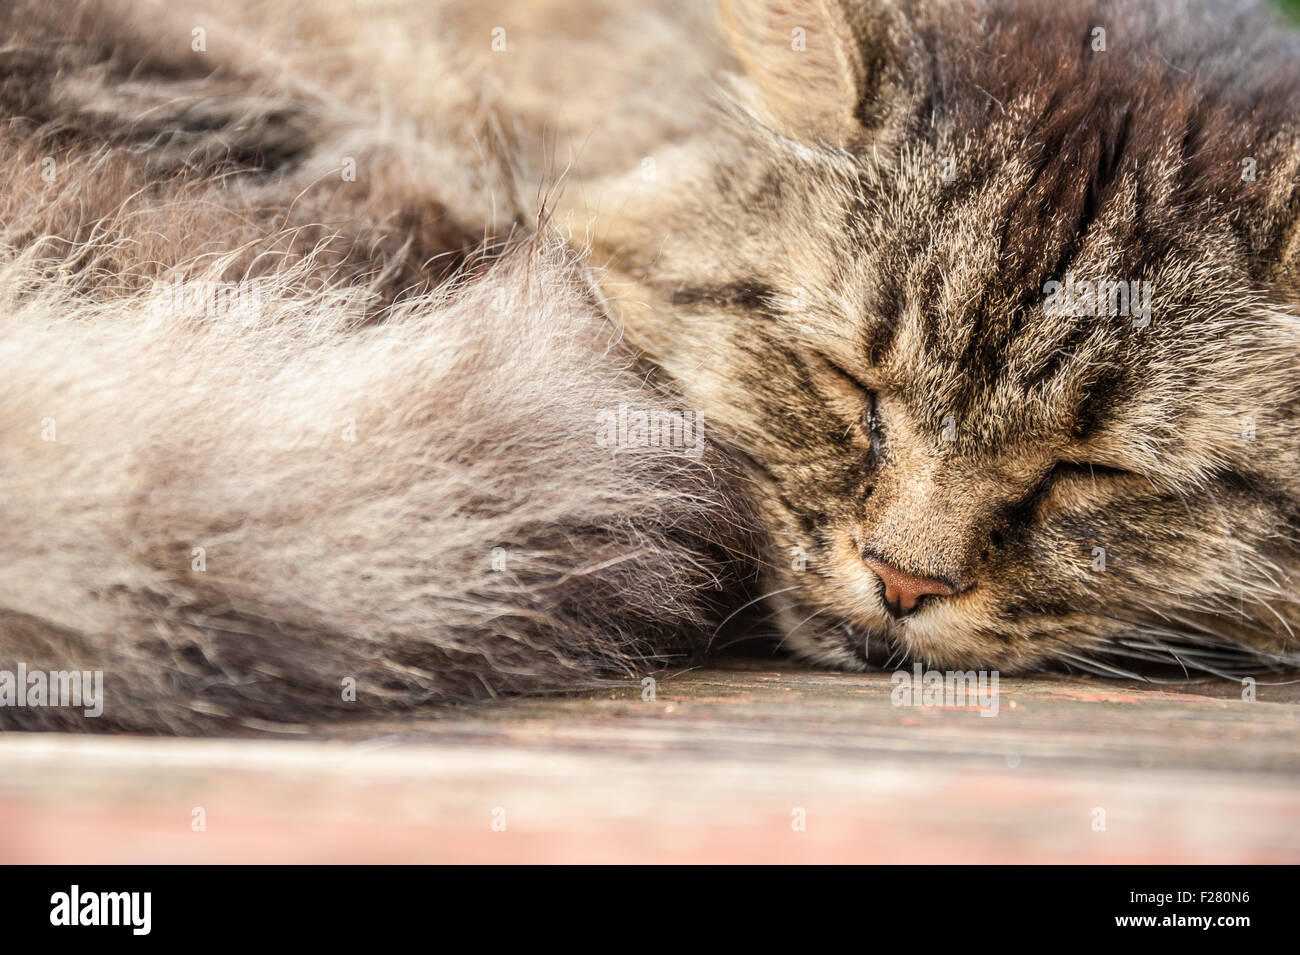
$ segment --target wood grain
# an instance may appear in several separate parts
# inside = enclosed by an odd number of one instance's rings
[[[1297,686],[1260,687],[1256,702],[1244,702],[1233,684],[1157,687],[1057,676],[1001,681],[997,716],[983,718],[975,708],[892,706],[889,675],[832,673],[743,659],[659,682],[654,701],[644,701],[639,683],[596,694],[457,710],[433,719],[338,726],[325,737],[290,740],[177,740],[9,734],[0,739],[0,862],[427,862],[1300,862],[1300,727]],[[195,808],[204,809],[206,831],[191,829]]]

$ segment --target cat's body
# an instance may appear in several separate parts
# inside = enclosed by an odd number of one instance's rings
[[[259,40],[204,18],[206,51],[191,50],[191,18],[181,10],[92,2],[10,7],[0,20],[12,41],[1,56],[0,102],[11,119],[0,131],[8,177],[0,187],[0,369],[0,727],[153,730],[182,733],[294,731],[325,721],[517,694],[567,690],[689,661],[707,642],[742,581],[752,519],[742,513],[732,471],[699,430],[681,447],[601,443],[601,419],[676,410],[648,386],[599,308],[592,279],[553,233],[507,237],[521,211],[514,205],[490,101],[462,88],[448,62],[426,63],[420,77],[436,84],[437,110],[371,115],[359,64],[338,83],[269,58],[277,32]],[[317,43],[351,39],[377,59],[395,38],[342,1],[329,17],[320,3],[282,12],[292,24],[319,15]],[[100,712],[17,690],[20,676],[103,672]],[[468,260],[485,233],[507,249]],[[467,273],[453,288],[430,289],[457,266]]]
[[[121,8],[101,2],[11,8],[0,99],[11,119],[0,147],[34,178],[53,156],[55,179],[13,179],[0,192],[6,214],[0,358],[0,669],[103,669],[108,703],[97,726],[194,732],[303,723],[343,714],[577,686],[697,652],[744,594],[755,539],[781,642],[812,659],[848,667],[911,658],[946,667],[1112,666],[1118,654],[1235,674],[1295,662],[1300,518],[1300,280],[1294,263],[1300,47],[1259,9],[1158,3],[740,3],[728,6],[729,48],[674,2],[620,26],[617,4],[584,21],[567,0],[523,13],[477,8],[462,17],[485,55],[427,65],[414,36],[407,54],[427,85],[354,84],[366,61],[269,61],[230,30],[204,33],[214,52],[193,50],[186,15],[123,26]],[[541,236],[447,295],[429,289],[530,216],[528,179],[565,171],[557,204],[636,356],[611,340],[588,274]],[[609,411],[668,409],[698,413],[710,442],[691,448],[606,447],[597,424]],[[401,35],[305,4],[281,16],[392,56],[392,79],[403,84]],[[261,282],[244,312],[178,308],[153,283],[171,278]],[[1126,282],[1125,314],[1048,314],[1049,283]],[[78,721],[69,709],[0,707],[0,726],[64,726]],[[566,102],[514,94],[533,79],[529,61],[555,61]],[[664,94],[658,103],[634,77],[605,84],[621,41]],[[603,30],[575,59],[539,39],[562,6],[553,30]],[[634,101],[646,118],[601,131],[600,113]],[[732,75],[723,109],[700,77]],[[474,92],[486,76],[500,84],[500,104]]]

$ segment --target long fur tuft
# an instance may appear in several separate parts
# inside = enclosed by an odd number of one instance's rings
[[[47,281],[36,295],[10,296],[0,309],[0,446],[0,603],[4,631],[0,668],[104,670],[106,710],[85,727],[195,731],[303,723],[328,716],[584,686],[611,672],[635,673],[689,653],[715,619],[711,601],[735,582],[730,563],[745,547],[742,524],[728,506],[727,472],[712,449],[601,447],[597,440],[597,415],[619,409],[668,410],[638,379],[593,303],[584,276],[555,241],[536,236],[458,290],[408,301],[372,328],[354,328],[365,302],[334,289],[305,294],[292,271],[275,277],[217,321],[199,307],[179,307],[172,287],[102,305],[80,300]],[[63,726],[78,710],[0,708],[5,726]],[[13,265],[3,275],[4,290],[34,287]],[[355,680],[356,702],[344,699],[347,679]]]

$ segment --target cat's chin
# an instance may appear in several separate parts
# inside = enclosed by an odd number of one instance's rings
[[[853,653],[870,669],[888,669],[898,665],[908,658],[907,648],[902,642],[888,633],[872,629],[864,630],[843,622],[839,627]]]
[[[907,647],[891,632],[888,623],[882,620],[879,625],[863,625],[826,613],[815,614],[810,618],[807,610],[798,605],[785,605],[778,610],[775,620],[784,636],[783,645],[800,658],[815,664],[849,670],[886,669],[908,659]]]
[[[801,658],[817,664],[852,670],[890,670],[920,662],[930,666],[965,669],[975,665],[988,665],[997,654],[969,632],[956,612],[936,608],[922,611],[901,621],[895,621],[882,611],[877,619],[849,619],[829,611],[813,613],[803,606],[791,604],[781,608],[775,618],[784,635],[784,645]]]
[[[948,642],[936,641],[931,634],[902,632],[896,627],[864,627],[840,620],[828,624],[811,633],[794,632],[787,638],[786,645],[799,657],[816,664],[857,671],[895,670],[919,661],[929,666],[967,668],[967,664]]]

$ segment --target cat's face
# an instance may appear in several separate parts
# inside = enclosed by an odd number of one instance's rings
[[[714,434],[747,462],[770,540],[768,590],[786,644],[817,661],[852,667],[914,658],[941,667],[1026,668],[1051,659],[1096,667],[1099,659],[1169,658],[1167,647],[1242,641],[1272,653],[1294,649],[1300,477],[1300,348],[1287,253],[1275,243],[1296,168],[1295,151],[1246,124],[1237,91],[1206,90],[1147,58],[1090,60],[1088,13],[1035,35],[1049,51],[1046,62],[989,72],[989,64],[1031,52],[1007,36],[1023,25],[1002,5],[1003,24],[972,20],[973,46],[944,55],[922,22],[898,20],[885,29],[899,65],[878,87],[898,100],[869,127],[859,105],[836,142],[789,127],[779,133],[743,123],[705,148],[689,144],[664,163],[673,181],[638,191],[595,243],[634,289],[621,311],[631,336],[664,369]],[[920,49],[941,60],[933,70],[918,69]],[[1255,163],[1255,179],[1241,177],[1247,156]]]

